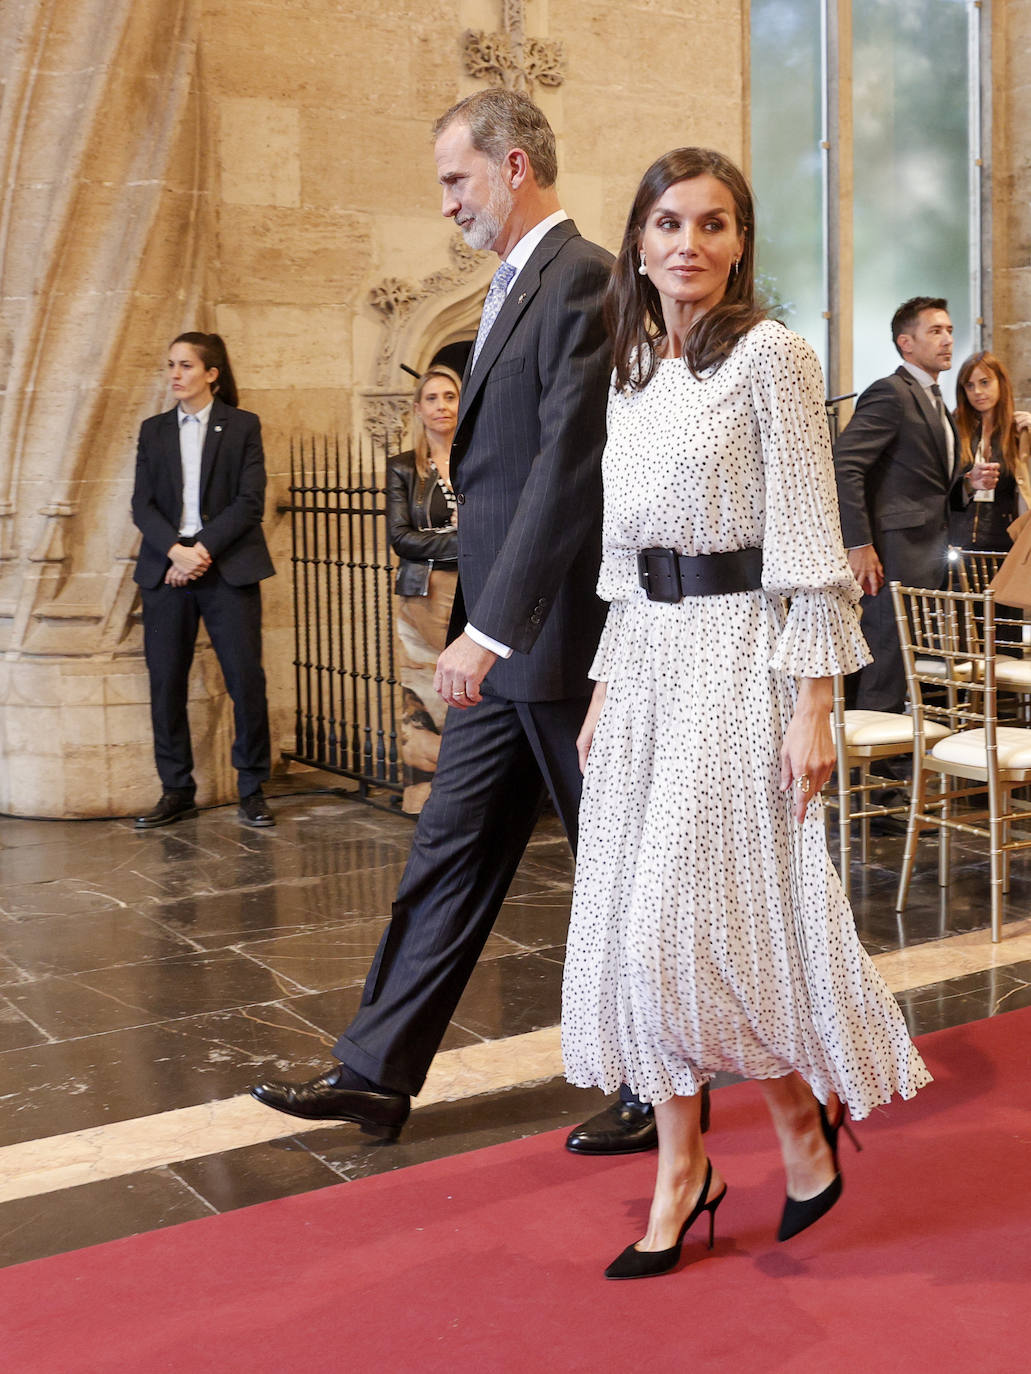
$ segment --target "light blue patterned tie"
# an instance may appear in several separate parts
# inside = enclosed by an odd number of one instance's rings
[[[486,296],[475,342],[471,370],[474,368],[481,349],[498,315],[505,300],[508,286],[518,270],[510,263],[502,261],[495,273]]]

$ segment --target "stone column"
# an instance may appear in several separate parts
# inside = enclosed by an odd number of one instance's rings
[[[0,618],[0,811],[46,816],[130,813],[156,794],[148,703],[131,571],[137,539],[129,514],[136,431],[141,420],[164,404],[163,353],[176,331],[203,318],[205,254],[211,235],[205,194],[207,151],[197,87],[196,0],[7,0],[0,12],[0,69],[6,73],[0,117],[3,203],[0,213]],[[195,691],[195,726],[201,738],[222,732],[224,689],[202,661]],[[202,779],[206,796],[224,793],[227,749],[206,747],[197,756],[221,762]]]
[[[1025,409],[1031,406],[1031,125],[1027,113],[1031,90],[1031,0],[997,0],[992,6],[993,104],[993,218],[994,336],[991,346],[1005,364],[1012,377],[1017,404]]]

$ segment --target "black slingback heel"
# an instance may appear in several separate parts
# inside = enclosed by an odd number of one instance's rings
[[[803,1200],[796,1200],[787,1195],[777,1236],[777,1241],[784,1241],[805,1230],[829,1211],[841,1197],[843,1186],[838,1157],[838,1135],[843,1128],[857,1151],[861,1151],[862,1147],[847,1122],[847,1108],[843,1103],[841,1115],[834,1125],[830,1123],[825,1106],[820,1102],[819,1107],[821,1130],[830,1149],[835,1170],[835,1177],[825,1189],[814,1197]]]
[[[707,1161],[706,1176],[697,1202],[682,1226],[675,1245],[660,1251],[642,1251],[634,1244],[627,1247],[605,1270],[605,1277],[613,1279],[629,1279],[656,1276],[669,1272],[678,1263],[684,1238],[693,1223],[706,1211],[709,1215],[709,1231],[708,1248],[712,1250],[714,1243],[715,1212],[727,1193],[726,1183],[716,1197],[706,1199],[712,1176],[711,1162]]]

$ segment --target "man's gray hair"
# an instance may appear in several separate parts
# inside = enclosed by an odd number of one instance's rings
[[[468,126],[473,147],[486,155],[496,165],[500,165],[510,150],[517,147],[526,153],[539,188],[546,189],[554,186],[557,176],[557,161],[555,136],[544,114],[527,95],[501,88],[491,88],[474,93],[453,106],[438,119],[432,129],[435,140],[452,124],[457,122]]]

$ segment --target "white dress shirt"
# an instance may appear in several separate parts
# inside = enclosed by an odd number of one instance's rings
[[[183,479],[183,503],[179,535],[187,537],[195,536],[203,527],[200,511],[200,479],[202,455],[213,401],[193,415],[187,412],[180,406],[177,411]]]
[[[508,284],[506,295],[510,294],[523,268],[545,235],[556,225],[569,218],[566,212],[560,209],[537,224],[522,237],[504,260],[516,268],[516,272]],[[513,650],[488,636],[467,622],[465,632],[474,642],[505,659],[511,657]]]

